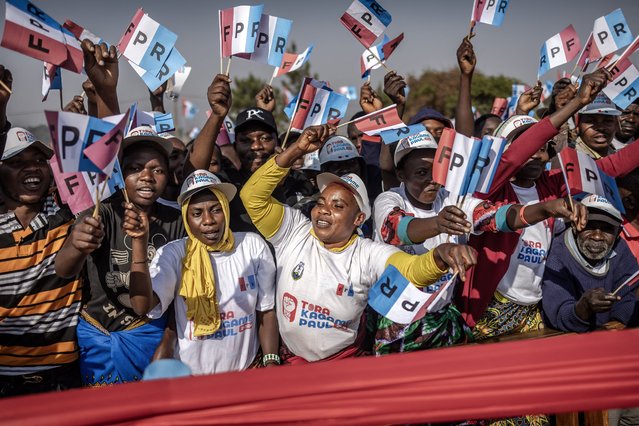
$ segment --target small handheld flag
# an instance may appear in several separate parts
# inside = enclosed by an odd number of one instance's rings
[[[563,30],[546,41],[541,47],[539,68],[538,73],[538,77],[544,74],[551,69],[569,62],[575,58],[579,53],[581,49],[581,43],[573,26],[571,24]]]
[[[375,41],[385,30],[392,21],[391,15],[375,0],[355,0],[339,20],[351,33],[361,43],[367,48],[370,48]]]

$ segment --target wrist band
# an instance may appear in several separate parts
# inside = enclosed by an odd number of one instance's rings
[[[522,223],[526,226],[531,226],[531,224],[527,222],[524,216],[524,212],[527,206],[525,206],[525,205],[521,207],[519,211],[519,218]]]
[[[148,260],[145,260],[141,261],[132,261],[133,264],[147,264],[148,262]]]
[[[281,363],[280,356],[276,354],[264,354],[262,358],[262,364],[265,366],[270,363],[275,363],[279,365]]]

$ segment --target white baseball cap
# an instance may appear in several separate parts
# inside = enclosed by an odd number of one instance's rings
[[[415,149],[437,149],[438,145],[431,133],[426,130],[424,130],[416,134],[401,138],[396,148],[394,156],[394,163],[396,167],[403,158]]]
[[[368,194],[365,186],[360,177],[352,173],[346,174],[340,177],[331,173],[322,173],[317,176],[317,182],[320,192],[323,192],[326,187],[332,183],[338,183],[342,185],[346,185],[352,192],[360,209],[365,215],[365,220],[371,217],[371,209]]]
[[[501,123],[495,130],[492,136],[506,138],[510,143],[517,136],[534,124],[538,122],[538,120],[527,115],[514,115]]]
[[[39,140],[29,131],[23,128],[17,127],[13,127],[7,132],[5,148],[1,159],[4,160],[8,159],[17,155],[26,149],[32,146],[38,149],[45,154],[47,158],[51,158],[53,154],[53,150],[49,143]]]
[[[180,194],[177,199],[179,205],[182,205],[196,193],[207,188],[213,188],[221,191],[225,195],[229,202],[235,197],[237,190],[233,184],[228,183],[224,183],[214,174],[206,170],[196,170],[188,176],[182,185]]]
[[[356,158],[361,158],[361,156],[353,143],[343,136],[333,136],[326,141],[319,153],[319,163],[322,165],[328,162],[337,161],[344,161]]]
[[[615,104],[601,91],[596,97],[593,102],[585,106],[580,110],[579,109],[579,114],[598,114],[603,115],[618,116],[622,114],[622,112],[616,108]]]
[[[307,170],[320,171],[321,169],[320,165],[319,154],[316,150],[310,153],[304,155],[304,163],[301,169],[303,170]]]
[[[168,139],[158,135],[153,128],[147,125],[144,125],[131,129],[123,140],[120,150],[121,153],[133,144],[140,143],[149,143],[156,146],[161,152],[165,153],[167,157],[171,154],[173,148],[172,146],[172,142]]]
[[[581,203],[588,209],[588,220],[595,220],[609,223],[615,226],[619,226],[623,220],[621,213],[604,197],[597,195],[591,194],[582,199]]]

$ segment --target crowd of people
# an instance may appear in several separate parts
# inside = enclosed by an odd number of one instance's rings
[[[334,124],[312,126],[299,133],[277,134],[275,94],[269,85],[255,95],[255,105],[237,114],[234,144],[218,146],[215,141],[232,104],[231,78],[216,74],[206,93],[211,112],[196,139],[187,141],[144,125],[130,130],[121,143],[119,158],[125,187],[90,211],[75,216],[59,199],[49,161],[55,153],[51,143],[11,124],[5,113],[11,92],[0,86],[0,304],[0,396],[8,396],[79,387],[102,386],[141,380],[152,360],[177,359],[195,375],[439,348],[550,327],[570,333],[639,325],[639,308],[635,287],[617,288],[639,270],[639,148],[639,101],[620,111],[601,91],[612,78],[605,68],[583,76],[579,85],[566,78],[556,81],[548,107],[540,107],[541,85],[535,86],[519,97],[516,114],[504,120],[495,114],[473,116],[471,90],[476,57],[468,36],[457,51],[461,85],[453,120],[426,106],[404,122],[424,125],[427,130],[391,145],[361,132],[351,123],[342,137]],[[459,204],[444,187],[433,182],[433,164],[440,137],[446,127],[467,136],[499,135],[508,141],[488,194],[475,193]],[[447,292],[440,308],[407,325],[395,323],[368,307],[368,293],[390,265],[423,292],[436,293],[443,284],[455,279],[454,291]],[[115,48],[82,41],[87,79],[83,87],[87,96],[77,97],[64,109],[101,118],[120,113],[117,89],[119,60]],[[580,201],[569,198],[556,155],[571,146],[595,159],[599,168],[616,179],[626,212],[622,213],[602,195],[586,194]],[[384,78],[384,91],[402,115],[406,105],[404,78],[391,70]],[[381,98],[369,83],[362,84],[358,117],[384,108]],[[162,89],[150,95],[153,109],[163,110]],[[12,73],[0,65],[0,79],[10,89]]]

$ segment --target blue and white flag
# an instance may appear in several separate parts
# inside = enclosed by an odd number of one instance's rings
[[[630,44],[633,40],[632,34],[621,9],[616,10],[605,16],[599,18],[595,20],[592,34],[594,43],[601,57],[605,56],[618,50]]]
[[[398,141],[403,138],[418,134],[426,130],[425,126],[421,124],[416,124],[408,126],[384,131],[379,134],[383,140],[385,144],[390,144]]]
[[[263,14],[261,18],[257,36],[255,40],[254,52],[247,54],[237,54],[236,56],[253,61],[277,67],[281,65],[285,52],[292,24],[291,20]]]

